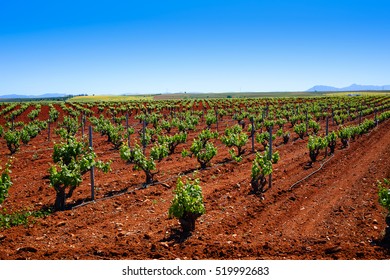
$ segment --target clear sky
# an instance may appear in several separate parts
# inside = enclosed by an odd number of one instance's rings
[[[315,85],[325,85],[343,87],[353,84],[390,85],[390,1],[380,0],[299,0],[295,1],[279,0],[193,0],[171,0],[85,1],[1,0],[0,5],[0,94],[85,93],[105,94],[185,92],[268,91],[294,91],[305,90]]]

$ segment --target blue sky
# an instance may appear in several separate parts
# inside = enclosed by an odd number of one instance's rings
[[[243,0],[235,1],[209,0],[187,1],[183,0],[105,1],[31,1],[5,0],[0,2],[0,94],[40,94],[48,92],[102,94],[188,92],[265,91],[294,91],[305,90],[318,84],[342,87],[353,83],[380,85],[389,84],[390,46],[390,1],[378,0],[326,0],[299,0],[295,1],[277,0]]]

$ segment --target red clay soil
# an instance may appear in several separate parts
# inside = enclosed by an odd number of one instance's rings
[[[156,164],[160,171],[155,178],[160,182],[141,190],[144,176],[142,172],[132,170],[132,166],[124,163],[103,137],[95,135],[94,147],[99,157],[104,160],[112,159],[112,170],[109,174],[96,173],[96,202],[88,202],[90,194],[89,174],[85,174],[85,180],[68,201],[68,205],[78,205],[72,209],[52,214],[26,226],[21,225],[0,231],[0,259],[263,259],[390,259],[390,250],[381,241],[384,235],[386,211],[378,204],[377,180],[390,176],[390,121],[386,121],[367,134],[351,142],[347,150],[338,146],[334,156],[319,159],[310,169],[304,168],[309,159],[306,139],[293,141],[285,145],[276,143],[281,159],[275,167],[272,188],[265,193],[263,199],[250,193],[250,177],[253,154],[249,153],[250,143],[242,163],[232,162],[226,148],[218,144],[218,156],[212,160],[212,166],[198,173],[203,191],[206,213],[197,220],[196,228],[191,236],[182,236],[179,222],[175,219],[168,219],[168,212],[178,173],[190,173],[199,166],[194,158],[182,158],[180,152],[183,147],[189,147],[190,141],[178,147],[178,153]],[[10,212],[47,207],[54,203],[55,192],[49,185],[48,175],[53,143],[46,140],[47,134],[44,132],[15,154],[12,170],[13,185],[6,200],[2,206]],[[2,163],[6,161],[9,153],[2,138],[0,152]],[[320,168],[319,171],[300,183],[295,183]],[[60,141],[56,135],[54,141]]]

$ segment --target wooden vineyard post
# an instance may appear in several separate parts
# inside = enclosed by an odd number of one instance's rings
[[[50,120],[48,120],[48,141],[50,142],[51,127],[50,123],[51,124]]]
[[[329,118],[327,115],[326,120],[326,137],[328,135],[329,129]]]
[[[269,160],[272,160],[272,126],[270,126],[269,131]],[[272,186],[272,171],[269,175],[269,190]]]
[[[85,134],[86,123],[87,119],[86,112],[83,112],[83,130]]]
[[[129,148],[130,146],[130,140],[129,125],[129,115],[127,111],[126,114],[126,128],[128,139],[127,138],[128,146]]]
[[[126,113],[126,127],[127,131],[129,127],[129,115],[127,111]]]
[[[360,109],[359,118],[359,124],[361,124],[362,118],[362,112]]]
[[[142,142],[143,150],[143,154],[145,154],[146,144],[145,132],[146,128],[146,122],[147,121],[143,120],[142,136]]]
[[[252,127],[251,130],[251,139],[252,149],[252,153],[256,152],[255,151],[254,146],[254,137],[255,139],[254,134],[255,134],[254,123],[254,119],[252,116],[250,120],[251,122]]]
[[[216,108],[215,110],[215,117],[217,121],[216,125],[217,123],[217,132],[218,130],[218,112]]]
[[[90,170],[91,188],[91,200],[93,201],[95,200],[95,196],[94,179],[94,166],[92,166]],[[89,126],[89,145],[92,150],[93,143],[92,128],[92,127],[93,126]]]
[[[334,127],[334,111],[332,107],[332,124]]]
[[[326,120],[326,136],[328,136],[329,128],[329,118],[327,115]],[[325,149],[325,158],[328,154],[328,150],[327,152],[328,149],[328,146],[326,146]]]
[[[216,108],[215,108],[216,122],[216,129],[218,133],[218,112]]]
[[[377,127],[378,125],[377,113],[377,109],[376,107],[374,111],[375,113],[374,120]]]
[[[81,117],[82,131],[82,139],[84,139],[84,132],[85,122],[84,113],[82,113]]]
[[[308,112],[307,108],[305,112],[306,124],[306,137],[308,134]]]

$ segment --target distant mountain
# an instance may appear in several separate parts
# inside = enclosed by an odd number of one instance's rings
[[[33,98],[58,98],[67,96],[67,94],[59,93],[45,93],[47,94],[37,95],[20,95],[16,94],[0,95],[0,98],[9,99],[16,99]]]
[[[51,98],[64,97],[70,94],[56,93],[45,93],[47,94],[43,94],[38,97],[41,98]]]
[[[335,87],[321,85],[317,85],[307,90],[308,92],[312,92],[319,91],[317,92],[330,91],[339,91],[339,89]]]
[[[390,85],[379,86],[371,85],[362,85],[352,84],[352,85],[348,87],[342,88],[343,91],[362,91],[366,90],[371,91],[390,90]]]
[[[339,88],[328,86],[321,85],[317,85],[307,90],[307,92],[312,92],[319,91],[317,92],[328,91],[373,91],[390,90],[390,85],[379,86],[369,85],[361,85],[353,84],[347,87]]]
[[[6,95],[1,95],[0,98],[12,99],[19,98],[27,98],[27,96],[14,94],[10,94]]]

